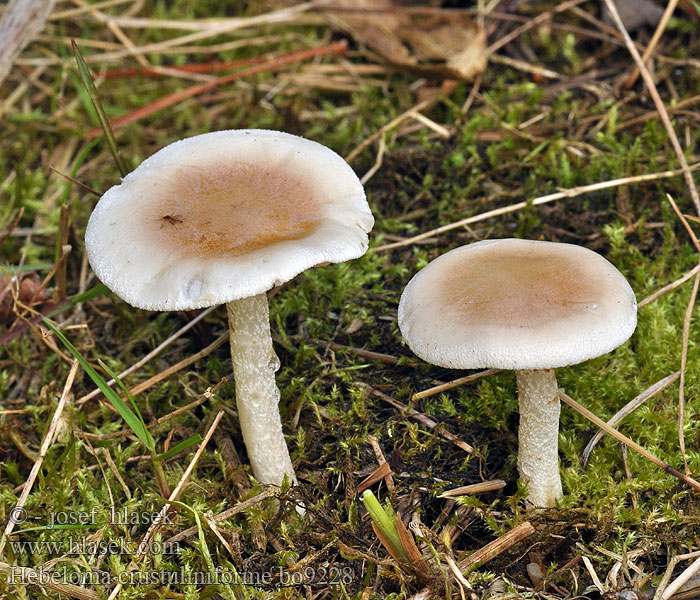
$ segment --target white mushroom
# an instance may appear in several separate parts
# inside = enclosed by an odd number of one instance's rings
[[[91,215],[85,235],[88,258],[97,276],[114,292],[134,307],[151,310],[183,310],[227,303],[237,403],[242,432],[254,474],[259,481],[279,485],[285,476],[296,481],[281,427],[278,405],[279,393],[273,375],[280,365],[272,347],[266,291],[321,263],[348,261],[365,253],[373,220],[361,183],[346,162],[330,149],[304,138],[269,130],[235,130],[213,132],[177,141],[158,151],[102,196]]]
[[[611,351],[630,337],[636,326],[636,299],[629,284],[617,269],[603,257],[585,248],[569,244],[511,239],[482,241],[450,251],[433,261],[410,281],[402,295],[398,311],[399,327],[410,348],[422,359],[439,366],[462,369],[495,368],[516,370],[520,411],[518,467],[521,478],[527,484],[529,504],[541,507],[552,507],[562,494],[558,465],[559,403],[554,368],[578,363]]]

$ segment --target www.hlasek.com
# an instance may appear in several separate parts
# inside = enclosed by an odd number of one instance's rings
[[[178,555],[182,552],[178,542],[152,540],[147,543],[130,542],[124,539],[95,541],[85,537],[76,537],[70,536],[63,540],[37,541],[11,540],[8,544],[15,555],[26,554],[32,555],[77,556],[81,555],[92,556],[119,555],[142,555],[147,553],[157,555]]]
[[[78,572],[65,569],[49,571],[38,568],[36,570],[23,567],[11,567],[8,573],[7,583],[13,585],[50,585],[71,584],[81,586],[100,585],[104,586],[121,585],[238,585],[267,588],[295,587],[302,586],[350,586],[355,578],[355,570],[351,566],[307,567],[303,570],[292,572],[281,569],[274,571],[249,571],[240,573],[219,569],[207,572],[198,572],[183,568],[178,571],[168,571],[164,570],[140,572],[136,571],[113,574],[103,571]]]

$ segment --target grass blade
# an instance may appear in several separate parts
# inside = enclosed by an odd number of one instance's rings
[[[44,317],[43,322],[59,339],[68,350],[78,361],[88,375],[101,391],[105,397],[117,411],[132,431],[150,452],[155,455],[155,449],[152,437],[139,418],[124,402],[114,390],[108,386],[106,381],[97,372],[54,324]]]
[[[162,462],[166,461],[177,454],[196,444],[200,443],[203,439],[200,434],[195,434],[197,435],[192,436],[186,440],[182,441],[166,452],[158,456],[158,460]]]
[[[103,131],[112,156],[122,177],[126,176],[128,170],[119,152],[114,135],[100,100],[87,64],[74,39],[71,42],[75,56],[80,76],[84,87],[95,109],[100,126]]]
[[[105,362],[98,358],[98,362],[111,378],[115,380],[119,386],[123,391],[130,402],[131,405],[134,412],[142,424],[144,435],[149,439],[150,443],[149,448],[155,449],[155,442],[149,431],[143,418],[131,394],[119,377]]]

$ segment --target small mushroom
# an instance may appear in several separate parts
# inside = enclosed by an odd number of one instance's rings
[[[457,369],[497,368],[516,370],[520,411],[518,465],[520,477],[528,487],[527,501],[534,507],[551,507],[563,495],[558,466],[558,431],[560,406],[554,368],[575,364],[611,351],[629,338],[636,326],[636,300],[631,287],[619,271],[603,257],[585,248],[569,244],[512,239],[482,241],[455,249],[439,257],[413,277],[402,294],[398,311],[398,323],[404,338],[415,354],[432,364]]]
[[[150,157],[102,196],[92,213],[86,231],[86,251],[94,272],[112,291],[136,308],[164,311],[192,309],[226,303],[230,326],[230,338],[239,420],[254,475],[260,482],[280,485],[285,475],[296,482],[281,424],[278,405],[280,396],[274,377],[280,363],[272,347],[266,291],[317,264],[343,262],[365,254],[373,219],[360,182],[348,164],[333,151],[315,142],[286,133],[264,130],[232,130],[207,133],[172,143]]]

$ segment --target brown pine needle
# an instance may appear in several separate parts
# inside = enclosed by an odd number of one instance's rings
[[[80,187],[86,191],[94,195],[99,198],[102,194],[84,183],[60,171],[54,167],[50,165],[49,169],[68,181]]]

